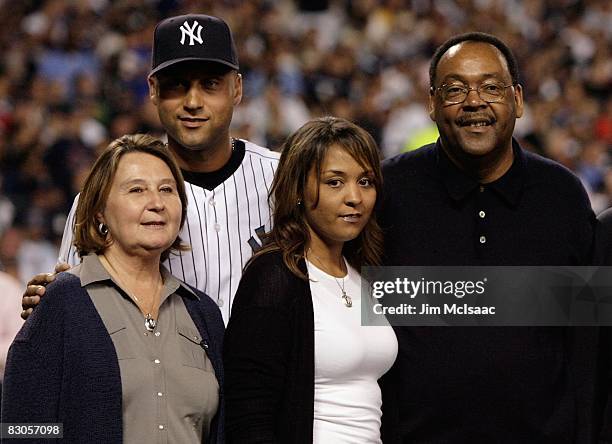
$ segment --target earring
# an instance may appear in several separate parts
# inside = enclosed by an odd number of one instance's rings
[[[302,204],[302,200],[300,199],[298,199],[297,202],[297,206],[300,206]]]
[[[104,237],[108,234],[109,231],[107,226],[104,223],[100,222],[98,226],[98,230],[100,234]]]

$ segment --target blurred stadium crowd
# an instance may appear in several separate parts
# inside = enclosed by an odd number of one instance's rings
[[[235,34],[245,86],[245,96],[234,117],[232,134],[277,149],[285,137],[310,117],[329,114],[347,117],[371,131],[386,157],[436,139],[437,132],[427,113],[429,60],[436,46],[455,33],[476,30],[493,33],[508,43],[518,58],[527,105],[525,116],[518,121],[516,135],[524,145],[567,166],[578,174],[589,191],[595,213],[612,205],[612,1],[603,0],[319,0],[298,2],[289,0],[215,1],[121,0],[0,0],[0,268],[25,283],[34,273],[52,270],[68,209],[98,151],[111,140],[126,133],[145,132],[163,136],[155,110],[149,102],[146,79],[150,64],[150,46],[155,23],[166,16],[189,12],[205,13],[225,18]]]

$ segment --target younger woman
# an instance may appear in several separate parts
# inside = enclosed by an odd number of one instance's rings
[[[391,366],[398,352],[396,339],[391,327],[361,327],[361,288],[359,271],[361,266],[379,264],[382,236],[373,212],[382,181],[377,147],[368,132],[343,119],[327,117],[309,121],[286,141],[270,194],[273,209],[274,227],[268,238],[269,244],[248,264],[238,289],[226,335],[225,358],[226,392],[226,434],[229,443],[269,442],[274,443],[380,443],[381,393],[377,381]]]

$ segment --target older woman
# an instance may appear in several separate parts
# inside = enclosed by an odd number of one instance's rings
[[[379,263],[382,236],[372,213],[382,181],[377,147],[367,132],[346,120],[328,117],[309,121],[286,141],[270,194],[273,201],[274,226],[269,236],[270,243],[247,265],[237,293],[226,335],[225,350],[227,415],[226,426],[228,443],[380,443],[381,393],[377,381],[391,366],[398,352],[396,339],[391,327],[361,327],[361,296],[359,266]]]
[[[111,143],[94,165],[81,194],[76,214],[75,245],[83,259],[80,265],[61,275],[48,287],[46,296],[18,334],[9,352],[2,403],[2,422],[63,422],[64,442],[135,443],[142,442],[218,443],[223,441],[223,415],[221,350],[223,323],[218,307],[204,294],[179,281],[159,264],[175,249],[185,249],[177,235],[185,220],[187,199],[180,170],[166,147],[158,140],[146,135],[133,135],[120,138]]]

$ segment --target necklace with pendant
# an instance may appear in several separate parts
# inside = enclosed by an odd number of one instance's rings
[[[341,297],[346,307],[351,308],[352,306],[352,301],[351,297],[346,294],[344,284],[345,278],[344,276],[341,280],[342,284],[337,280],[339,279],[334,276],[334,279],[339,287],[342,293]]]
[[[156,327],[157,323],[156,319],[153,319],[150,313],[147,313],[145,317],[144,324],[145,328],[150,332],[153,332]]]
[[[352,299],[345,291],[345,280],[348,275],[348,269],[346,274],[339,282],[339,279],[332,275],[331,275],[334,279],[336,283],[341,291],[341,298],[344,304],[347,308],[351,308],[353,304]],[[309,251],[312,255],[319,262],[320,266],[324,266],[323,262],[317,255],[312,252],[312,249],[309,248]]]
[[[144,318],[144,325],[147,331],[152,332],[155,330],[157,324],[157,320],[153,318],[150,312],[150,310],[145,310],[147,311]],[[141,308],[141,303],[137,297],[135,295],[128,293],[136,302],[138,307]],[[153,304],[154,306],[154,301]]]
[[[145,310],[147,311],[144,318],[144,325],[147,331],[152,332],[155,330],[157,324],[157,320],[153,318],[150,312],[150,310]],[[136,302],[138,307],[141,309],[141,303],[137,297],[135,295],[128,293],[135,301]]]
[[[115,269],[105,256],[99,256],[113,271],[112,275],[116,279],[120,286],[127,295],[132,298],[141,312],[146,311],[146,313],[144,316],[144,326],[147,331],[152,332],[155,330],[157,324],[157,320],[151,316],[151,312],[155,304],[155,299],[153,300],[152,305],[150,310],[143,309],[142,304],[138,297],[131,293],[127,291],[127,287],[124,283],[119,277]]]

